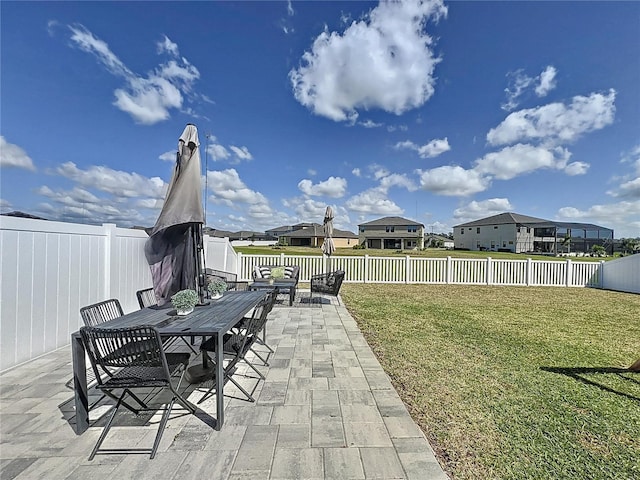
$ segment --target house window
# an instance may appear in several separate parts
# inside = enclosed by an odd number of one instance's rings
[[[461,234],[464,234],[464,228],[461,228]]]
[[[389,233],[394,232],[394,226],[386,226],[386,232]]]
[[[365,232],[365,228],[364,227],[360,227],[360,233],[364,233]]]
[[[408,226],[407,230],[409,233],[413,233],[417,232],[417,227],[415,226]]]
[[[478,234],[480,234],[480,227],[477,227],[476,232]]]
[[[498,226],[495,226],[492,228],[497,229],[498,229]]]

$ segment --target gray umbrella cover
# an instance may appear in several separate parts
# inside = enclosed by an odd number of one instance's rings
[[[150,267],[156,296],[159,305],[164,305],[175,292],[186,288],[196,288],[196,264],[199,260],[196,253],[197,231],[205,221],[202,203],[201,166],[197,128],[193,125],[188,124],[179,139],[176,163],[162,210],[154,227],[148,232],[150,236],[145,245],[145,254]]]

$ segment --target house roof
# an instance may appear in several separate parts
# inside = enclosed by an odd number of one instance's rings
[[[453,242],[453,239],[441,235],[433,234],[428,234],[424,237],[428,239],[433,239],[442,241],[447,242]]]
[[[368,222],[357,225],[360,226],[397,226],[414,225],[418,225],[424,227],[424,224],[411,220],[402,217],[394,216],[388,216],[390,217],[385,217]]]
[[[510,212],[506,212],[501,214],[454,226],[454,228],[459,227],[468,227],[492,225],[511,224],[516,224],[533,227],[542,228],[551,228],[555,227],[591,230],[605,230],[614,231],[608,228],[589,223],[567,222],[557,222],[538,218]]]
[[[549,221],[542,219],[510,212],[507,212],[466,223],[465,223],[454,226],[454,227],[469,227],[489,225],[516,224],[532,224],[549,223]]]
[[[265,231],[265,233],[279,232],[286,231],[290,231],[294,229],[294,227],[289,225],[284,225],[282,226],[270,229]]]
[[[314,223],[312,224],[307,224],[311,226],[290,232],[282,236],[289,237],[303,238],[312,237],[324,237],[324,230],[321,224]],[[334,238],[357,238],[357,235],[349,231],[341,230],[334,228],[332,236]]]

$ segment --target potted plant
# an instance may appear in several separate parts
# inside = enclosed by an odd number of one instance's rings
[[[196,291],[191,289],[186,289],[178,292],[171,297],[171,303],[176,309],[178,315],[186,315],[192,312],[199,299],[198,295]]]
[[[215,299],[220,298],[227,289],[227,284],[224,280],[216,278],[208,283],[207,288],[210,293],[210,298]]]

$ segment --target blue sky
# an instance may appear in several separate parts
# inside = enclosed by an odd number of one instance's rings
[[[507,211],[561,221],[591,222],[614,229],[616,238],[640,236],[640,2],[78,2],[1,2],[0,208],[3,212],[18,210],[57,220],[85,223],[152,226],[157,218],[171,172],[178,138],[187,123],[198,125],[203,171],[207,164],[207,226],[227,230],[263,230],[300,222],[321,222],[327,205],[334,206],[336,227],[357,232],[357,224],[392,214],[425,223],[427,231],[450,232],[454,225]]]

